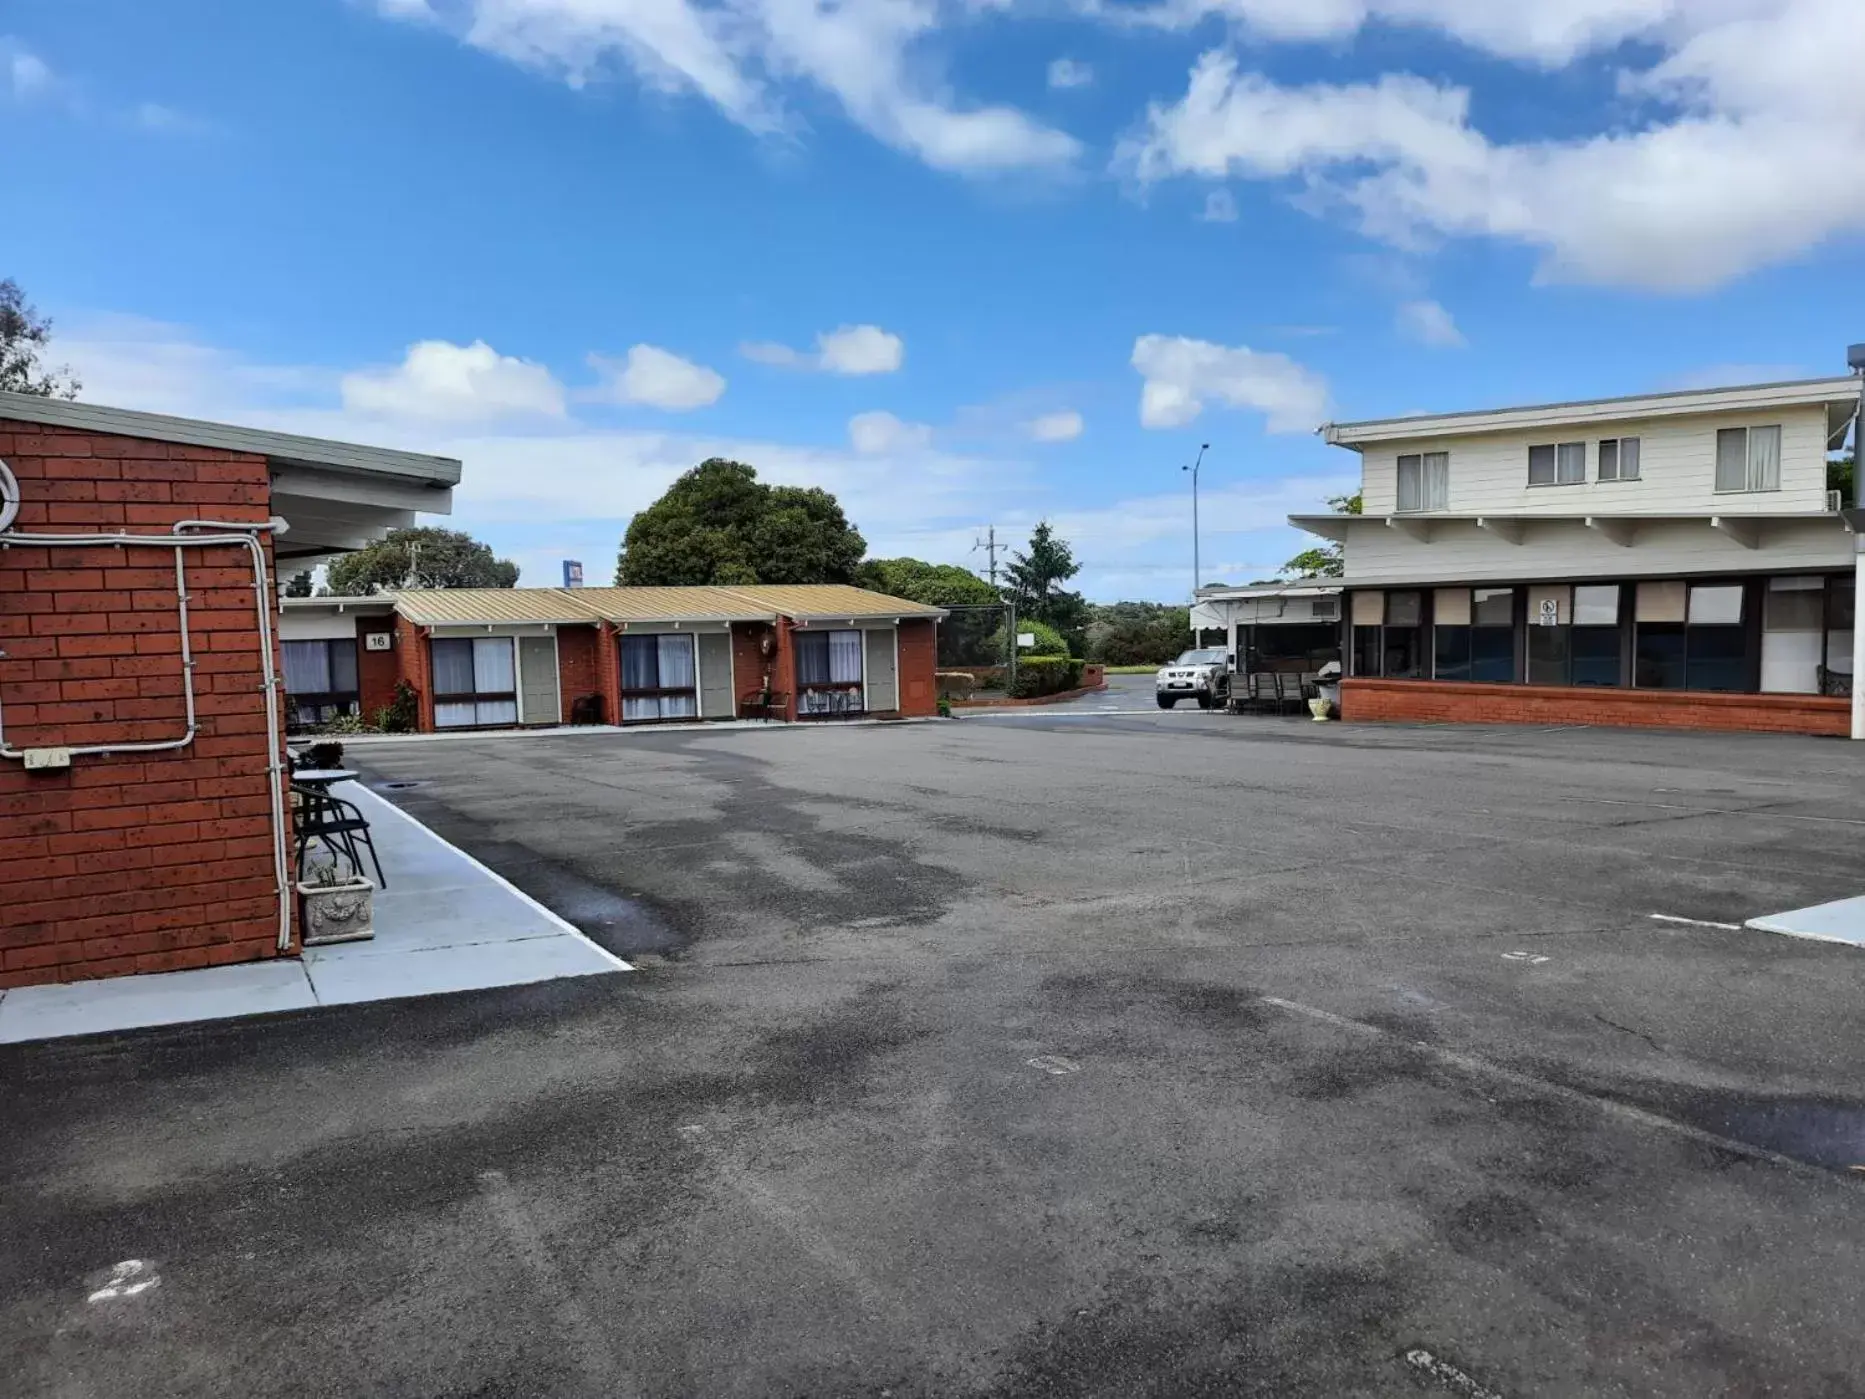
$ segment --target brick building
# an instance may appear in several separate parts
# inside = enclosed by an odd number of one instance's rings
[[[372,721],[392,703],[399,681],[413,689],[420,732],[593,722],[630,724],[734,718],[752,707],[792,721],[863,715],[916,717],[936,712],[936,625],[942,610],[850,586],[777,586],[409,591],[383,597],[286,599],[281,620],[289,719],[307,728],[347,713]]]
[[[295,951],[294,909],[286,874],[290,835],[284,789],[275,588],[279,568],[360,546],[423,512],[447,512],[460,463],[445,459],[0,392],[0,875],[0,988],[129,972],[190,968],[270,957]]]

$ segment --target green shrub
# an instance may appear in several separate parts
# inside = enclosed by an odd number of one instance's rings
[[[385,733],[411,733],[417,731],[419,716],[419,697],[411,683],[404,679],[397,682],[392,703],[379,709],[376,716],[376,728]]]
[[[1012,698],[1036,698],[1054,694],[1076,687],[1079,681],[1082,664],[1065,656],[1027,656],[1019,660],[1015,680],[1009,692]]]
[[[1026,657],[1067,656],[1072,651],[1064,635],[1048,623],[1037,620],[1019,618],[1014,627],[1017,634],[1034,634],[1035,642],[1033,647],[1018,650],[1019,658]],[[998,654],[1007,654],[1009,634],[1001,627],[993,637],[993,644]]]

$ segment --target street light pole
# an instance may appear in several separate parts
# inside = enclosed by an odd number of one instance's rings
[[[1193,606],[1197,603],[1198,590],[1202,585],[1201,551],[1199,516],[1199,478],[1203,455],[1209,450],[1210,444],[1206,443],[1201,445],[1195,464],[1181,468],[1191,474],[1194,538],[1194,588],[1192,596]]]

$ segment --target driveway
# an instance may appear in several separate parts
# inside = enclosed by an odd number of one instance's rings
[[[1865,1388],[1865,1117],[1856,1064],[1865,1029],[1865,962],[1857,952],[1716,926],[1859,891],[1863,759],[1842,742],[1733,736],[1343,727],[1211,715],[1052,715],[943,724],[425,742],[367,751],[371,783],[644,970],[631,975],[0,1051],[0,1353],[17,1394],[824,1395],[1854,1394]]]

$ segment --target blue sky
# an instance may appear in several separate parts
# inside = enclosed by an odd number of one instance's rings
[[[1193,580],[1185,463],[1206,440],[1203,555],[1208,578],[1261,578],[1306,542],[1282,521],[1352,483],[1356,459],[1313,438],[1320,421],[1843,371],[1845,344],[1865,338],[1865,87],[1865,7],[1854,0],[1005,0],[707,0],[12,0],[0,13],[0,124],[9,154],[1,264],[58,323],[58,344],[96,402],[244,421],[463,456],[468,474],[453,517],[548,583],[568,556],[605,581],[626,519],[704,455],[737,455],[775,479],[832,488],[877,552],[964,563],[983,525],[1015,538],[1048,516],[1074,541],[1090,597],[1182,598]]]

